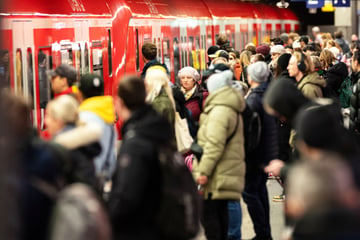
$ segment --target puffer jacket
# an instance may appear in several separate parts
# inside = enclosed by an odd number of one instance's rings
[[[323,95],[321,87],[325,88],[326,86],[326,81],[322,78],[321,78],[317,72],[314,72],[307,75],[302,79],[298,82],[297,87],[304,95],[305,96],[311,99],[319,98],[323,97]]]
[[[245,109],[245,102],[239,91],[230,87],[224,87],[210,94],[205,102],[205,107],[203,112],[200,117],[200,128],[198,132],[198,143],[203,149],[203,154],[200,161],[194,161],[193,168],[193,174],[196,180],[197,176],[204,175],[208,176],[208,182],[204,187],[204,198],[208,200],[211,195],[211,199],[239,200],[244,186],[245,169],[244,152],[243,121],[239,114]],[[238,120],[238,126],[235,135],[226,144],[227,138],[234,132]]]
[[[356,72],[358,73],[353,73],[352,78],[353,79],[357,79],[353,87],[352,95],[350,101],[350,119],[349,128],[351,131],[359,133],[360,131],[360,72]]]
[[[327,84],[327,88],[328,88],[332,97],[338,97],[339,93],[338,91],[341,86],[341,85],[344,80],[348,75],[348,70],[346,64],[342,62],[339,62],[328,69],[325,74],[325,79]]]

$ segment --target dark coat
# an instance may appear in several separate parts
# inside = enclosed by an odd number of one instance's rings
[[[268,85],[268,83],[264,83],[259,86],[250,90],[250,92],[246,99],[246,102],[250,109],[258,113],[260,117],[261,121],[261,134],[259,143],[257,148],[246,157],[247,158],[246,162],[254,163],[254,165],[246,164],[249,165],[247,169],[251,169],[254,167],[264,166],[268,164],[270,160],[278,158],[279,145],[278,142],[278,125],[276,118],[266,113],[263,107],[263,96]]]
[[[348,75],[348,70],[346,64],[342,62],[340,62],[330,67],[326,72],[324,77],[326,81],[327,85],[327,88],[331,97],[335,97],[335,98],[339,96],[339,92],[338,91],[341,85],[344,80]]]
[[[118,158],[118,165],[113,180],[113,185],[108,205],[109,209],[109,213],[113,229],[114,239],[124,240],[147,239],[160,239],[155,223],[156,214],[159,208],[161,185],[161,175],[158,156],[158,145],[168,144],[173,137],[170,125],[166,119],[158,114],[151,106],[146,106],[133,112],[130,118],[124,124],[122,130],[123,141]]]
[[[358,73],[353,73],[352,79],[357,79],[353,87],[353,91],[350,102],[350,120],[349,129],[358,133],[360,132],[360,72],[356,72]]]
[[[208,95],[208,92],[199,85],[197,85],[196,89],[192,96],[186,101],[185,105],[191,112],[193,119],[198,122],[200,117],[200,115],[203,110],[204,104],[206,99]]]
[[[161,66],[165,69],[168,74],[169,74],[169,71],[166,65],[161,63],[156,59],[154,59],[146,63],[141,74],[141,77],[144,79],[146,75],[146,72],[150,67],[155,66]]]

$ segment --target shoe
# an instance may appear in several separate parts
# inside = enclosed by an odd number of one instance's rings
[[[285,195],[276,195],[273,197],[273,201],[276,202],[284,202],[285,200]]]

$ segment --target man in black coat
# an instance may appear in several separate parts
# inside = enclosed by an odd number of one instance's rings
[[[247,205],[250,217],[251,217],[256,235],[253,239],[260,240],[271,240],[270,218],[268,194],[266,184],[267,178],[267,174],[263,171],[263,167],[268,164],[270,160],[278,158],[278,131],[277,120],[273,117],[267,114],[263,108],[262,99],[268,84],[267,81],[270,73],[265,62],[260,61],[248,66],[248,80],[251,87],[250,92],[246,97],[247,106],[259,114],[261,122],[261,132],[259,144],[254,151],[247,153],[246,160],[247,166],[245,180],[245,188],[243,194],[244,201]]]
[[[118,97],[115,102],[119,115],[124,121],[122,132],[123,139],[121,148],[119,153],[117,167],[113,180],[113,186],[109,201],[109,210],[110,218],[113,228],[114,239],[128,240],[143,239],[161,239],[155,224],[156,220],[156,214],[159,208],[161,187],[161,175],[158,154],[158,146],[170,144],[173,137],[171,128],[167,120],[161,116],[149,105],[145,103],[146,92],[144,82],[141,78],[133,76],[123,79],[120,83],[118,93]]]

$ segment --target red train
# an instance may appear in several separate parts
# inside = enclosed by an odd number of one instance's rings
[[[113,95],[119,80],[125,73],[140,73],[144,65],[141,53],[141,47],[144,42],[151,41],[158,45],[158,59],[166,64],[173,80],[181,67],[190,65],[202,72],[206,66],[206,50],[210,45],[214,45],[216,37],[221,33],[226,33],[233,47],[240,50],[249,42],[256,44],[266,41],[282,32],[299,31],[299,22],[295,14],[287,9],[281,9],[261,4],[212,0],[184,0],[180,1],[170,0],[64,0],[51,3],[44,0],[7,0],[0,15],[2,44],[0,48],[0,68],[1,86],[9,86],[15,91],[33,99],[33,124],[40,130],[43,125],[43,110],[50,97],[50,87],[47,80],[46,71],[64,63],[72,64],[81,74],[88,72],[96,72],[102,75],[105,81],[105,94]]]

